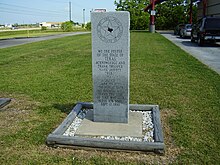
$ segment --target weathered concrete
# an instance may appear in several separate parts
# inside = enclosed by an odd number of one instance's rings
[[[10,103],[11,99],[9,98],[0,98],[0,108],[2,108],[8,104]]]
[[[124,12],[91,12],[92,34],[92,63],[93,83],[94,115],[94,121],[99,122],[126,123],[128,123],[129,101],[129,80],[130,72],[129,74],[130,66],[130,34],[129,30],[130,24],[130,17],[129,12],[122,11]]]
[[[52,134],[49,134],[46,141],[47,145],[54,147],[58,147],[79,148],[101,150],[107,150],[105,151],[113,150],[142,151],[150,151],[155,152],[159,154],[164,154],[164,150],[165,146],[162,132],[163,131],[159,132],[158,131],[162,130],[159,119],[160,117],[158,113],[159,113],[159,106],[157,105],[139,105],[137,104],[133,105],[133,104],[129,106],[131,107],[141,111],[150,110],[150,109],[155,112],[152,113],[154,120],[153,120],[155,127],[154,137],[156,137],[155,142],[133,141],[116,140],[104,139],[88,137],[80,136],[65,136],[59,133],[66,131],[64,130],[59,131],[57,135],[55,130]],[[73,110],[77,115],[78,109],[79,107],[86,108],[93,108],[93,103],[84,102],[86,103],[80,102],[82,103],[77,103],[76,108],[75,106]],[[62,127],[58,126],[62,129],[65,129],[72,123],[68,122],[72,117],[69,114],[68,116],[63,122],[61,125]],[[67,125],[64,127],[62,126]],[[156,115],[155,117],[153,116]]]
[[[81,136],[123,136],[138,137],[142,138],[142,123],[143,117],[142,113],[134,112],[130,112],[129,116],[129,120],[128,124],[118,123],[114,123],[98,122],[94,122],[93,119],[93,112],[91,109],[86,115],[86,117],[82,122],[76,133],[76,135]]]

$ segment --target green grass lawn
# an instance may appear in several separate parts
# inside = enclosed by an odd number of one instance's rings
[[[50,35],[66,33],[67,32],[65,32],[61,29],[56,29],[42,30],[38,29],[40,30],[19,30],[3,31],[5,32],[1,31],[0,32],[0,39],[16,38],[29,37],[36,37]],[[85,31],[85,29],[80,28],[79,29],[75,29],[72,31]]]
[[[150,163],[197,164],[219,164],[220,160],[220,152],[219,148],[220,142],[220,76],[160,35],[143,32],[131,32],[131,58],[130,99],[130,103],[147,104],[158,104],[160,107],[165,138],[166,148],[166,155],[160,156],[149,154],[114,152],[88,151],[81,150],[55,149],[47,147],[45,144],[46,137],[50,133],[60,124],[77,101],[88,102],[92,101],[92,75],[91,52],[91,35],[85,35],[74,36],[40,42],[2,49],[0,49],[0,97],[10,97],[14,98],[11,104],[2,111],[0,111],[0,164],[73,164],[120,164],[146,164]]]

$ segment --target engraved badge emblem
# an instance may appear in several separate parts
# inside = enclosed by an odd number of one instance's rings
[[[123,33],[123,28],[122,24],[118,19],[114,17],[109,16],[100,20],[97,27],[97,32],[99,37],[103,42],[110,43],[114,43],[118,41],[121,37]]]

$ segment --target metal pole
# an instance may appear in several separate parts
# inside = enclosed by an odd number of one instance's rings
[[[207,2],[207,0],[203,0],[203,17],[207,16],[206,15]]]
[[[69,21],[71,21],[71,2],[69,0]]]
[[[193,5],[192,0],[191,0],[190,5],[190,24],[192,24],[192,10],[193,12],[192,7]]]
[[[155,0],[152,0],[152,9],[154,12],[155,8]],[[152,19],[152,25],[154,25],[155,20],[155,16],[153,14]]]
[[[83,22],[85,28],[85,9],[83,9]]]
[[[155,16],[151,14],[153,13],[151,11],[150,20],[150,31],[151,33],[155,33]],[[156,10],[155,9],[155,0],[151,0],[152,7],[151,10],[152,11]]]

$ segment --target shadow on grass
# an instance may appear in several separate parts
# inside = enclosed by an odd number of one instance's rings
[[[133,32],[138,33],[136,32],[144,33],[142,32],[146,33],[150,33],[149,30],[130,30],[131,34]]]
[[[179,35],[174,35],[174,32],[172,31],[164,31],[156,30],[157,33],[164,34],[170,34],[174,36],[178,36]]]
[[[53,104],[53,107],[59,110],[63,113],[69,114],[73,108],[74,108],[76,104],[74,103],[70,103],[66,104]]]

